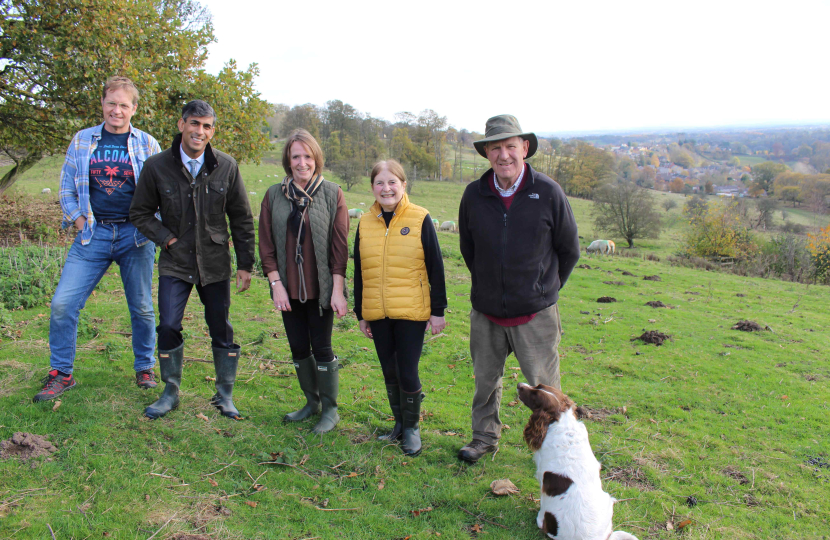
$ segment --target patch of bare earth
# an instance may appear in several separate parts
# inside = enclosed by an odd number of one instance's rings
[[[627,271],[623,271],[622,274],[623,276],[636,277],[636,275]]]
[[[627,487],[635,488],[641,491],[651,491],[655,488],[650,482],[645,474],[639,466],[633,465],[628,467],[611,467],[606,473],[603,480],[617,482]]]
[[[648,331],[639,336],[631,339],[631,341],[640,340],[644,342],[649,344],[653,344],[657,346],[661,346],[666,340],[670,340],[671,336],[658,331]]]
[[[598,304],[599,303],[610,303],[617,302],[616,298],[604,296],[597,299]]]
[[[62,213],[59,202],[50,197],[44,198],[33,196],[13,195],[5,194],[0,199],[0,245],[17,245],[37,237],[36,230],[53,230],[60,242],[70,241],[75,237],[69,237],[61,234],[60,224],[62,220]]]
[[[586,418],[595,421],[603,421],[609,416],[615,414],[621,414],[625,415],[628,409],[624,406],[616,409],[600,408],[594,408],[586,406],[578,406],[576,410],[577,418],[581,420]]]
[[[619,281],[604,281],[603,283],[605,284],[619,286],[624,286],[625,284],[625,282]]]
[[[744,485],[749,483],[749,479],[747,477],[744,472],[740,471],[737,467],[731,465],[724,468],[721,472],[722,474],[739,482],[739,484]]]
[[[43,436],[24,432],[15,432],[10,439],[0,442],[0,459],[6,459],[17,458],[23,461],[44,456],[48,456],[57,451],[57,448]]]
[[[193,509],[192,514],[187,518],[191,525],[197,530],[204,530],[208,524],[214,521],[231,516],[231,510],[226,507],[208,502],[203,502],[197,504]],[[197,540],[208,537],[201,535],[188,535],[180,532],[180,536],[173,537],[183,540]]]
[[[652,301],[646,302],[645,306],[646,305],[649,306],[653,308],[665,308],[668,306],[662,302],[658,300],[659,301]]]
[[[656,275],[651,275],[653,276],[644,276],[643,280],[652,281],[661,281],[661,280],[660,276]]]

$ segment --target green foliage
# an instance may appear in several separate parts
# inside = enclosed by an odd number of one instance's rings
[[[66,249],[44,246],[25,245],[17,247],[0,248],[0,303],[4,304],[8,309],[29,308],[41,305],[49,301],[54,292],[60,277],[61,268],[66,254]]]
[[[562,147],[562,154],[558,160],[554,171],[553,178],[569,196],[592,198],[596,190],[612,181],[615,177],[613,170],[614,166],[614,158],[607,152],[582,141],[578,141],[575,145],[569,144]]]
[[[774,195],[774,187],[773,183],[776,176],[787,171],[787,166],[781,163],[769,161],[751,167],[753,180],[750,186],[750,192],[753,196],[757,196],[765,192],[769,195]]]
[[[266,147],[267,139],[262,130],[269,106],[253,91],[253,79],[257,72],[256,65],[240,72],[232,62],[216,77],[203,71],[208,45],[215,40],[209,12],[192,0],[169,1],[161,0],[10,0],[0,3],[0,63],[3,83],[0,87],[0,150],[16,164],[0,181],[0,194],[43,155],[64,152],[75,131],[101,122],[101,91],[107,78],[114,75],[127,76],[135,82],[142,94],[133,123],[156,137],[164,147],[176,132],[175,124],[184,103],[197,97],[211,101],[218,116],[215,145],[240,160],[257,159]]]
[[[737,202],[733,201],[725,205],[711,205],[704,210],[697,206],[695,213],[690,213],[689,228],[685,236],[685,250],[688,255],[710,258],[728,257],[744,260],[750,257],[758,249],[747,228],[740,221],[735,210]]]

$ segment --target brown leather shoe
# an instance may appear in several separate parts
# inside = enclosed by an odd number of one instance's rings
[[[491,445],[479,439],[473,439],[472,441],[460,449],[458,453],[458,458],[469,463],[474,464],[487,453],[496,453],[498,450],[498,444]]]

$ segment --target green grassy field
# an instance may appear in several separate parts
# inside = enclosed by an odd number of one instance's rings
[[[508,358],[501,418],[506,425],[498,455],[471,466],[460,464],[454,455],[470,438],[470,406],[474,383],[468,345],[470,277],[460,256],[456,234],[438,233],[445,257],[449,304],[446,332],[426,342],[420,369],[425,391],[422,456],[409,458],[374,437],[390,425],[380,369],[371,342],[363,337],[352,314],[335,323],[334,346],[342,361],[339,427],[323,437],[311,435],[311,423],[283,425],[282,416],[302,403],[282,325],[269,300],[266,281],[258,277],[249,292],[232,294],[231,318],[243,353],[234,400],[247,419],[238,423],[223,418],[208,404],[212,393],[210,347],[197,294],[192,296],[185,317],[186,357],[181,407],[157,422],[142,418],[142,411],[160,392],[138,390],[133,381],[129,318],[116,266],[111,268],[82,313],[75,373],[80,385],[57,402],[31,403],[49,363],[49,307],[12,311],[0,331],[0,441],[19,431],[48,436],[58,449],[49,459],[0,461],[0,538],[51,538],[47,523],[57,538],[300,539],[542,538],[534,522],[540,499],[532,459],[520,435],[529,413],[516,399],[515,385],[522,380],[515,357]],[[678,207],[667,214],[671,227],[659,240],[637,241],[638,250],[662,258],[584,256],[563,290],[560,302],[564,334],[561,346],[563,391],[595,413],[587,424],[606,490],[617,498],[614,525],[643,539],[807,539],[827,538],[830,455],[827,426],[830,334],[829,289],[669,266],[664,259],[678,248],[683,221]],[[418,182],[411,197],[440,220],[455,219],[463,184]],[[267,187],[283,177],[279,163],[269,155],[260,167],[242,166],[255,215]],[[34,171],[14,188],[30,197],[58,183],[53,173]],[[571,200],[585,246],[593,237],[589,202]],[[372,200],[366,181],[345,194],[349,207],[368,207]],[[508,477],[521,492],[500,498],[490,492],[491,481]],[[660,347],[631,339],[653,329],[672,336]],[[730,329],[745,318],[770,329],[752,333]],[[644,303],[659,300],[669,307],[652,309]],[[617,303],[597,304],[600,296],[616,297]]]

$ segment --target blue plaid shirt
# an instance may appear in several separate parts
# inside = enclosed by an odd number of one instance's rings
[[[69,146],[61,173],[59,197],[64,216],[62,228],[73,226],[78,217],[85,216],[87,220],[81,234],[82,245],[86,245],[91,241],[96,225],[96,221],[91,206],[89,192],[89,166],[92,153],[96,150],[102,135],[103,124],[82,130],[75,134]],[[130,136],[128,140],[128,149],[137,183],[143,166],[147,158],[161,151],[159,144],[152,136],[130,125]],[[148,240],[136,230],[136,246],[144,245]]]

